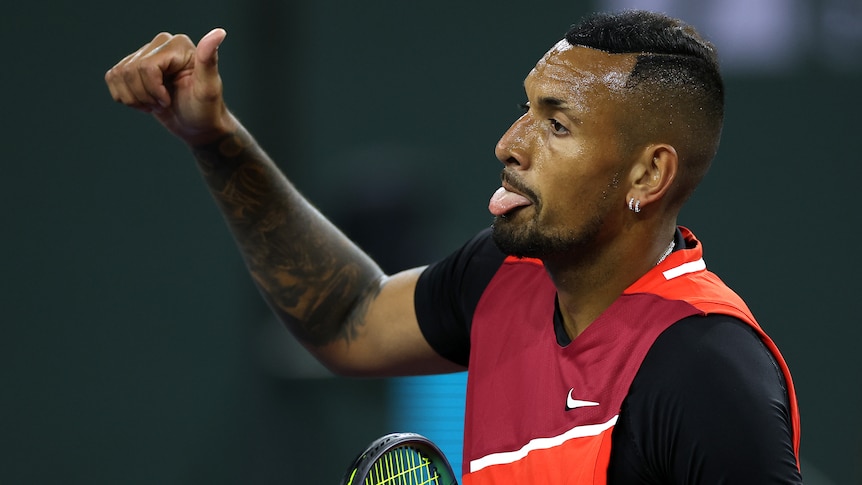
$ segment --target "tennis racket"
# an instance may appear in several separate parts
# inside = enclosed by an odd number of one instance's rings
[[[372,442],[363,452],[358,455],[347,471],[340,485],[457,485],[454,472],[440,449],[426,437],[415,433],[392,433],[381,437]]]

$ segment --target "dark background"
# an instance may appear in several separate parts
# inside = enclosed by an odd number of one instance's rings
[[[387,427],[386,381],[319,378],[272,357],[273,342],[296,349],[278,330],[258,295],[186,149],[146,116],[112,103],[103,82],[104,71],[162,30],[186,32],[196,40],[215,25],[229,30],[219,56],[229,104],[310,199],[359,240],[389,270],[428,262],[447,253],[490,221],[486,201],[499,182],[493,144],[518,114],[522,79],[535,62],[592,3],[570,1],[568,6],[508,1],[409,3],[214,1],[129,3],[89,1],[11,3],[0,14],[2,94],[2,277],[0,321],[0,483],[334,483],[353,454]],[[745,298],[790,363],[797,386],[803,421],[803,464],[808,484],[862,483],[860,317],[853,304],[859,293],[860,154],[860,46],[810,41],[791,68],[775,72],[728,72],[727,124],[717,162],[681,218],[704,241],[709,265]],[[825,55],[850,60],[839,68],[823,60]],[[828,2],[803,2],[813,15]],[[858,13],[858,2],[843,2]]]

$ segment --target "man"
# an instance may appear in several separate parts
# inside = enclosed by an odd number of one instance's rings
[[[615,15],[594,15],[577,25],[537,63],[525,80],[526,110],[497,143],[496,154],[503,164],[502,185],[489,201],[495,224],[448,258],[433,265],[388,276],[303,199],[224,105],[216,52],[226,33],[216,28],[195,45],[184,35],[160,34],[105,75],[113,99],[151,114],[190,146],[265,298],[297,338],[332,371],[347,375],[395,375],[469,370],[464,452],[464,483],[592,483],[800,483],[798,411],[790,374],[775,345],[759,327],[744,302],[705,267],[700,243],[689,230],[676,225],[679,210],[703,177],[717,149],[723,116],[723,87],[713,46],[680,21],[649,12],[627,12]]]

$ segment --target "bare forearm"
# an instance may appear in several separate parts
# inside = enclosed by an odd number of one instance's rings
[[[439,359],[421,335],[412,302],[419,271],[407,271],[386,278],[374,263],[303,199],[231,114],[224,103],[222,82],[218,67],[218,49],[226,36],[224,29],[216,28],[204,35],[196,45],[187,35],[162,32],[107,71],[104,78],[114,101],[151,114],[172,133],[192,147],[205,178],[234,235],[253,278],[273,309],[298,339],[331,369],[350,374],[378,374],[433,367],[429,362]]]
[[[222,211],[237,242],[252,276],[273,309],[297,337],[307,345],[319,347],[340,339],[350,340],[356,335],[368,301],[373,298],[383,274],[373,261],[351,242],[304,199],[285,178],[247,132],[241,129],[208,145],[196,147],[194,153],[206,181]]]

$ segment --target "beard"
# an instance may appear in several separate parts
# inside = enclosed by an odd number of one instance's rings
[[[538,220],[538,210],[529,221],[516,221],[506,215],[496,216],[492,228],[492,239],[501,251],[506,254],[522,258],[553,259],[578,257],[584,255],[596,240],[604,220],[603,216],[598,212],[594,212],[594,216],[579,228],[575,229],[555,229],[543,227]]]
[[[556,227],[541,221],[543,202],[536,192],[522,184],[518,178],[511,176],[505,169],[501,176],[502,180],[515,187],[532,201],[532,216],[528,216],[523,213],[527,208],[517,208],[512,212],[495,217],[492,227],[492,239],[501,251],[508,255],[522,258],[526,257],[544,260],[557,259],[561,261],[567,260],[589,258],[591,253],[597,250],[597,243],[606,220],[612,209],[611,196],[619,187],[621,171],[616,170],[599,197],[594,203],[589,218],[578,225],[566,227]]]

